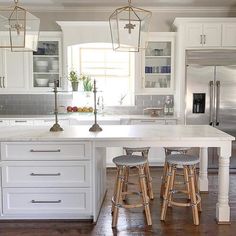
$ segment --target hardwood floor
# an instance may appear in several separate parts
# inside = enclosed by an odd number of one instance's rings
[[[45,221],[0,221],[0,236],[59,236],[64,235],[69,236],[92,235],[119,235],[123,236],[128,235],[143,235],[178,236],[189,235],[194,236],[198,235],[219,236],[231,236],[235,235],[236,229],[236,174],[231,174],[230,179],[230,195],[231,217],[232,220],[231,225],[217,225],[214,219],[215,215],[215,206],[217,199],[217,174],[209,174],[209,194],[202,194],[202,205],[203,211],[200,216],[200,226],[194,226],[192,222],[192,214],[190,208],[181,208],[175,207],[172,209],[168,209],[166,222],[164,223],[160,221],[160,208],[161,204],[159,196],[161,169],[155,168],[151,168],[151,172],[153,179],[154,195],[155,199],[151,202],[151,206],[153,225],[152,227],[146,227],[144,216],[142,209],[137,209],[130,211],[121,209],[118,221],[118,226],[116,230],[112,230],[111,225],[111,216],[110,212],[111,206],[111,198],[114,182],[115,170],[110,168],[107,172],[107,177],[108,181],[107,186],[108,190],[98,221],[96,225],[90,222],[72,221]]]

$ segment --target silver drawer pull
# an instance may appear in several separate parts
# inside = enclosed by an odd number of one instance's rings
[[[40,203],[38,204],[52,203],[61,203],[62,201],[61,200],[53,201],[42,201],[33,200],[30,202],[36,204]]]
[[[61,174],[62,173],[48,174],[40,174],[32,173],[29,175],[34,176],[60,176]]]
[[[15,123],[27,123],[27,121],[25,120],[15,120]]]
[[[54,150],[37,150],[31,149],[30,152],[40,152],[38,153],[45,152],[60,152],[61,150],[60,149]]]

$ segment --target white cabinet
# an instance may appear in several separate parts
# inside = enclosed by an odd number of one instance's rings
[[[189,23],[187,24],[186,25],[185,40],[187,48],[188,47],[220,47],[222,39],[221,38],[221,31],[222,25],[218,23]]]
[[[229,47],[235,47],[236,45],[236,23],[224,23],[222,26],[222,46]]]
[[[172,93],[174,88],[174,54],[175,50],[174,46],[175,42],[175,33],[171,32],[167,33],[162,33],[150,32],[149,38],[148,45],[146,49],[142,54],[141,69],[141,79],[142,80],[138,81],[136,91],[139,93],[157,94],[156,93],[162,94],[167,93]]]
[[[92,153],[92,144],[89,142],[77,142],[1,142],[1,149],[2,185],[0,189],[2,198],[3,209],[0,218],[33,219],[67,219],[71,218],[78,219],[92,219],[92,163],[91,159]]]
[[[36,91],[48,91],[48,88],[54,86],[54,81],[58,82],[57,83],[58,87],[62,87],[63,82],[62,80],[62,60],[61,47],[62,49],[61,42],[61,34],[57,32],[41,32],[40,35],[37,52],[33,52],[31,55],[31,71],[30,88]]]
[[[21,91],[26,91],[27,89],[29,75],[30,77],[29,64],[30,52],[11,52],[10,49],[2,49],[4,48],[0,49],[0,89],[2,93],[7,92],[12,91],[10,92]]]

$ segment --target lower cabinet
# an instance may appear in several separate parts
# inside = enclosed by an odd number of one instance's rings
[[[2,185],[0,189],[2,200],[2,212],[0,219],[93,219],[92,180],[92,143],[88,142],[79,141],[77,142],[1,142],[1,171]]]

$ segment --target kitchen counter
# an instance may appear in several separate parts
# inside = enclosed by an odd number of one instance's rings
[[[170,140],[174,142],[188,140],[197,141],[206,139],[213,141],[227,141],[234,140],[234,137],[223,132],[210,126],[204,125],[200,126],[196,125],[187,126],[183,125],[171,125],[167,126],[163,125],[150,126],[142,125],[111,125],[103,126],[103,132],[89,132],[90,126],[82,125],[84,126],[73,126],[73,129],[69,126],[65,126],[63,132],[49,132],[48,127],[39,127],[24,126],[18,127],[14,126],[10,127],[2,127],[0,135],[0,141],[60,141],[89,140],[96,141],[105,140],[109,141],[114,140],[124,139],[128,140],[132,139],[133,140],[153,140],[158,141]]]
[[[103,114],[98,114],[98,118],[101,119],[178,119],[178,117],[176,116],[164,116],[152,117],[149,115],[110,115],[106,114],[102,115]],[[0,115],[0,119],[51,119],[55,117],[53,114],[50,114],[46,115]],[[60,114],[58,115],[59,119],[71,118],[82,119],[80,120],[89,119],[94,119],[94,114],[92,113],[66,113],[64,114]]]
[[[121,147],[125,146],[136,147],[146,146],[157,147],[183,146],[188,147],[200,147],[200,160],[199,183],[200,191],[208,191],[207,162],[208,157],[207,152],[207,147],[218,147],[219,155],[219,170],[218,201],[216,205],[216,218],[219,223],[226,223],[230,221],[229,193],[229,162],[231,154],[232,141],[234,137],[210,126],[158,125],[153,126],[143,125],[117,125],[103,126],[103,131],[95,133],[89,132],[89,126],[65,126],[63,132],[49,132],[48,127],[17,126],[7,127],[1,127],[0,139],[1,145],[1,153],[2,183],[1,190],[3,194],[2,205],[3,212],[0,219],[90,219],[97,220],[106,190],[106,170],[105,155],[107,147]]]

